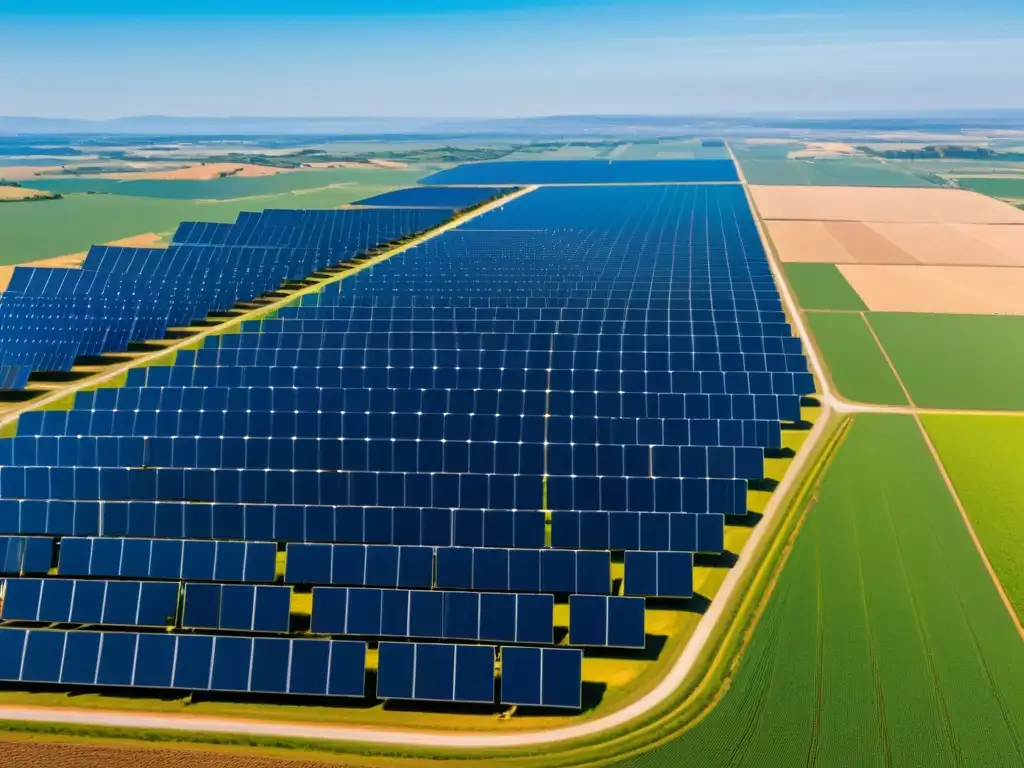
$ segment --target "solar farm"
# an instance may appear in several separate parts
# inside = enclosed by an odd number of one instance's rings
[[[426,186],[380,195],[343,210],[242,212],[234,224],[182,223],[168,249],[93,247],[81,269],[17,268],[3,295],[3,386],[34,398],[33,381],[205,323],[212,329],[97,386],[86,377],[61,401],[23,412],[0,439],[0,560],[5,578],[0,609],[0,678],[10,687],[216,694],[234,700],[421,702],[425,706],[474,705],[484,712],[576,712],[600,706],[600,695],[587,697],[589,657],[645,654],[649,609],[687,611],[699,595],[694,571],[727,555],[726,522],[747,519],[749,489],[764,481],[768,459],[783,450],[783,428],[801,421],[801,399],[816,391],[801,344],[788,323],[751,210],[731,160],[473,164],[434,176]]]

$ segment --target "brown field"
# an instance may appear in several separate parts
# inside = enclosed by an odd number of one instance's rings
[[[912,188],[789,186],[754,186],[749,188],[764,219],[896,223],[907,222],[911,223],[1024,224],[1024,211],[988,197],[967,190]]]
[[[9,201],[23,200],[27,199],[51,197],[52,196],[48,193],[33,189],[29,189],[13,186],[4,186],[0,185],[0,200]]]
[[[811,221],[778,220],[767,222],[768,231],[783,262],[802,262],[848,264],[923,264],[953,266],[990,266],[999,267],[1024,266],[1024,226],[1012,225],[904,223],[893,224],[846,221]]]
[[[0,736],[0,764],[5,768],[161,768],[168,765],[182,765],[191,768],[321,768],[334,762],[269,758],[232,753],[222,750],[212,751],[184,748],[165,748],[138,746],[116,746],[21,740],[8,741]]]
[[[840,142],[805,142],[805,149],[789,152],[788,157],[792,159],[807,158],[830,157],[836,157],[856,154],[855,148],[848,144]]]
[[[95,178],[102,178],[128,180],[208,180],[217,178],[222,174],[229,174],[241,177],[258,177],[278,174],[287,170],[285,169],[247,164],[225,163],[210,163],[208,164],[195,164],[173,169],[162,169],[158,170],[103,174],[96,175]]]
[[[1024,315],[1024,270],[1015,268],[843,264],[838,268],[871,311],[969,314]]]
[[[29,262],[19,265],[12,265],[0,266],[0,292],[5,290],[10,281],[15,266],[43,267],[56,268],[79,268],[87,254],[83,252]],[[146,233],[125,238],[107,243],[107,245],[140,248],[157,247],[161,240],[161,235],[154,233]],[[4,765],[0,763],[0,768]]]

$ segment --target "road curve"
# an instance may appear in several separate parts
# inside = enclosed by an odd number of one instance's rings
[[[318,739],[374,745],[459,749],[488,749],[546,745],[592,736],[614,729],[646,714],[663,704],[685,681],[738,589],[739,582],[757,563],[750,555],[767,535],[784,499],[805,468],[816,447],[826,433],[826,425],[836,404],[822,366],[791,292],[771,251],[748,189],[749,202],[782,298],[799,335],[804,339],[806,352],[823,392],[820,417],[765,508],[761,523],[756,527],[679,657],[654,689],[628,706],[602,717],[563,727],[537,731],[491,732],[419,731],[352,726],[153,713],[142,713],[88,709],[0,706],[0,720],[9,720],[107,727],[191,731],[302,739]],[[736,164],[746,190],[746,184],[740,165]]]

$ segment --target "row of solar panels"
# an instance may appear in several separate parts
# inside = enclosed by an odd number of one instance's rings
[[[90,502],[4,499],[0,501],[0,535],[98,536],[144,538],[242,540],[262,541],[517,548],[539,549],[545,546],[545,513],[541,511],[267,505],[196,504],[184,502]],[[558,548],[660,551],[722,552],[724,545],[724,516],[715,514],[572,511],[551,512],[551,546]]]
[[[727,336],[785,336],[791,334],[785,311],[765,308],[746,310],[724,309],[681,309],[663,310],[648,308],[553,308],[444,306],[449,302],[443,300],[437,304],[418,302],[410,295],[411,303],[406,305],[361,302],[357,299],[343,305],[322,304],[307,297],[277,310],[272,316],[259,320],[249,320],[242,323],[241,332],[263,329],[270,331],[282,330],[296,322],[312,323],[308,330],[325,330],[321,324],[342,321],[352,324],[381,321],[391,326],[393,322],[423,320],[434,323],[468,321],[473,323],[515,321],[583,323],[589,324],[578,328],[593,328],[589,323],[600,323],[600,329],[610,328],[612,333],[672,333],[678,329],[699,335],[713,335],[720,330]]]
[[[318,434],[292,434],[299,438],[383,438],[410,439],[440,437],[487,442],[511,442],[540,440],[556,444],[675,445],[781,448],[781,425],[774,419],[648,419],[597,416],[593,417],[545,416],[546,397],[528,398],[540,413],[526,413],[526,393],[489,391],[498,402],[496,412],[475,412],[476,407],[487,407],[485,391],[428,391],[384,390],[386,396],[363,396],[381,390],[345,390],[266,388],[142,388],[102,389],[77,394],[74,412],[41,411],[37,417],[19,421],[19,436],[49,436],[63,424],[66,435],[104,435],[75,428],[134,431],[137,424],[141,430],[147,420],[154,421],[152,436],[229,437],[228,422],[244,419],[246,427],[252,414],[270,414],[268,428],[274,434],[274,419],[307,414],[301,421]],[[199,411],[197,436],[168,431],[191,425],[180,414]],[[246,432],[247,437],[270,437]],[[87,417],[64,414],[86,412]]]
[[[482,509],[495,508],[573,510],[716,513],[742,516],[747,511],[747,481],[742,479],[569,476],[512,475],[432,474],[311,470],[232,469],[151,469],[0,466],[0,498],[28,499],[181,501],[229,503],[404,507],[409,506]]]
[[[490,355],[477,351],[429,348],[417,350],[384,347],[370,350],[327,348],[291,349],[273,347],[256,349],[220,349],[184,350],[178,353],[176,365],[193,367],[278,366],[313,367],[341,367],[343,387],[370,387],[387,385],[393,388],[492,388],[580,390],[591,391],[657,391],[694,392],[703,372],[761,374],[806,374],[806,358],[801,354],[763,354],[673,353],[664,355],[661,360],[638,353],[639,360],[629,360],[626,355],[611,354],[615,359],[596,367],[593,361],[575,361],[573,353],[566,353],[563,360],[552,360],[550,352],[540,346],[535,352],[494,350]],[[776,390],[776,394],[794,393]]]
[[[418,638],[540,644],[554,644],[554,597],[549,594],[486,593],[355,588],[315,587],[312,594],[310,629],[316,635]],[[41,579],[8,579],[3,586],[0,621],[163,628],[178,625],[179,582],[104,581],[54,578]],[[180,628],[242,632],[289,633],[292,587],[192,583],[185,585],[180,620]],[[645,647],[644,597],[569,595],[569,643],[573,645],[630,648]]]
[[[114,422],[129,417],[125,414],[107,416],[92,412],[109,410],[140,411],[167,410],[244,412],[253,418],[254,437],[274,434],[269,413],[277,412],[272,418],[284,418],[284,414],[317,413],[317,422],[340,423],[343,414],[472,414],[506,416],[545,416],[556,418],[649,418],[653,419],[799,421],[799,396],[791,395],[629,393],[557,392],[489,389],[467,390],[338,388],[313,384],[303,385],[239,384],[234,382],[268,373],[268,369],[199,369],[152,367],[129,371],[127,387],[77,393],[76,410],[86,411],[86,416],[74,416],[75,411],[31,411],[19,417],[19,434],[82,434],[99,434],[86,431],[94,423],[97,429],[130,428],[136,421]],[[318,436],[307,418],[302,420],[303,431],[291,432],[292,436]],[[192,381],[200,373],[215,373],[210,385]],[[296,369],[273,369],[295,380]],[[300,373],[321,374],[332,372],[302,369]],[[187,384],[167,380],[188,378]],[[217,378],[231,379],[218,384]],[[53,432],[63,427],[67,432]]]
[[[656,351],[733,351],[782,353],[799,351],[799,338],[792,336],[788,323],[738,322],[718,322],[635,320],[593,320],[493,318],[489,317],[453,318],[435,317],[429,308],[414,308],[415,318],[392,318],[392,310],[380,310],[371,318],[332,318],[316,319],[282,318],[280,310],[274,318],[244,321],[239,330],[240,346],[246,343],[244,339],[260,333],[269,333],[296,336],[347,334],[371,335],[462,334],[545,334],[563,336],[599,336],[598,348],[610,348],[617,340],[618,349]],[[663,334],[669,337],[666,344],[659,339]],[[590,348],[590,341],[586,339],[584,349]]]
[[[436,472],[490,475],[607,476],[669,478],[688,477],[761,479],[764,475],[764,449],[753,447],[544,443],[544,419],[536,418],[539,436],[515,434],[516,440],[480,442],[443,430],[447,424],[437,423],[438,432],[428,432],[429,420],[409,419],[418,432],[414,436],[326,438],[201,437],[27,436],[0,439],[0,465],[29,467],[170,468],[335,470],[425,473]]]
[[[293,584],[515,592],[611,594],[612,584],[610,551],[449,547],[436,548],[412,545],[292,544],[287,545],[284,581]],[[61,541],[58,574],[67,577],[82,577],[261,583],[271,583],[277,579],[277,544],[267,542],[64,537]],[[688,598],[693,594],[693,554],[689,552],[655,551],[626,551],[624,589],[626,595]],[[48,573],[52,562],[53,540],[46,538],[2,537],[3,573],[32,575]]]
[[[223,636],[41,630],[1,628],[0,633],[0,681],[92,686],[324,696],[365,697],[366,644],[354,641],[306,639],[250,638]],[[387,642],[378,646],[377,698],[494,704],[495,647]],[[582,652],[576,649],[502,648],[502,704],[581,708]]]
[[[436,330],[428,323],[427,328],[364,330],[350,327],[355,321],[322,321],[336,323],[338,328],[330,331],[266,330],[269,320],[260,330],[206,337],[202,349],[345,349],[358,361],[357,351],[386,350],[397,352],[405,350],[460,350],[459,364],[488,367],[487,362],[497,352],[528,350],[550,351],[551,368],[623,368],[635,370],[646,362],[655,371],[666,363],[672,371],[696,354],[733,354],[756,355],[801,354],[800,338],[789,335],[772,336],[680,333],[682,329],[667,327],[663,333],[668,337],[662,344],[662,334],[649,329],[633,333],[619,333],[607,328],[596,328],[586,333],[575,328],[563,329],[553,320],[546,329],[537,321],[507,321],[508,328],[495,328],[494,320],[461,330]],[[298,323],[307,321],[276,321]]]
[[[482,188],[462,187],[449,188],[441,187],[415,187],[395,190],[356,201],[353,205],[395,207],[438,207],[458,210],[479,205],[499,196],[511,193],[515,188],[503,187],[486,187]]]
[[[441,368],[397,369],[375,368],[366,370],[341,368],[340,361],[332,365],[284,365],[156,366],[130,370],[126,386],[317,387],[339,389],[462,389],[551,391],[552,396],[559,392],[563,399],[602,396],[623,402],[646,395],[677,398],[680,403],[685,395],[810,395],[815,391],[812,374],[784,372],[704,371],[655,372],[644,378],[659,385],[631,390],[595,390],[596,379],[593,373],[580,372],[590,383],[590,389],[572,391],[570,387],[559,389],[549,387],[547,368],[530,370],[470,369]],[[317,354],[325,356],[341,352],[328,350]],[[469,382],[466,387],[460,386],[460,379]],[[655,418],[658,413],[644,413]]]

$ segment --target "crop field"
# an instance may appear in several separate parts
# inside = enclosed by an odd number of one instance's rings
[[[167,198],[163,199],[122,195],[69,195],[59,200],[30,201],[0,206],[0,229],[4,234],[0,247],[0,266],[86,251],[91,244],[106,242],[142,233],[171,231],[183,220],[233,221],[240,211],[268,208],[334,208],[374,194],[390,190],[397,185],[354,184],[349,186],[285,193],[250,199],[207,202]],[[258,178],[244,181],[262,181]]]
[[[767,159],[737,151],[737,157],[749,183],[757,185],[803,185],[848,186],[913,187],[929,187],[934,185],[926,179],[897,167],[868,158],[829,158],[797,159],[777,158]]]
[[[335,170],[296,171],[257,177],[229,177],[207,180],[121,180],[101,178],[59,178],[25,181],[22,186],[62,194],[87,193],[99,193],[182,200],[223,200],[279,194],[301,190],[326,188],[335,185],[404,187],[413,184],[422,175],[422,171],[378,168],[368,169],[347,168]]]
[[[797,263],[786,264],[785,271],[790,283],[795,291],[801,307],[807,310],[837,310],[862,311],[867,309],[862,300],[835,265],[831,264]]]
[[[842,395],[851,400],[869,403],[899,405],[906,404],[906,398],[892,370],[871,334],[862,313],[808,312],[807,317],[818,347],[822,353],[833,383]]]
[[[995,410],[1024,410],[1024,356],[1014,353],[1024,347],[1024,317],[985,315],[960,315],[872,312],[867,317],[896,368],[914,403],[920,407]]]
[[[862,414],[855,423],[829,469],[735,677],[721,701],[701,721],[669,743],[621,764],[635,768],[688,765],[741,766],[1024,766],[1020,743],[1024,714],[1024,648],[911,417]]]
[[[957,415],[924,415],[923,421],[987,555],[1019,617],[1024,618],[1024,518],[1021,511],[1024,494],[1024,474],[1020,470],[1020,453],[1024,440],[1024,418],[1001,416]]]
[[[1017,171],[1022,175],[1015,177],[1007,177],[1001,178],[993,176],[983,177],[960,177],[956,179],[960,186],[990,196],[1000,198],[1024,199],[1024,166]]]

